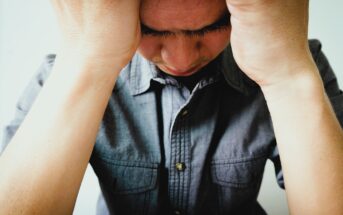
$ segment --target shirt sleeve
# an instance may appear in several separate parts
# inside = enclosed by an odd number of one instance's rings
[[[331,67],[326,57],[322,51],[321,49],[321,45],[319,41],[315,40],[312,44],[314,50],[315,49],[317,54],[315,55],[314,56],[315,61],[320,72],[324,85],[325,89],[337,118],[342,128],[343,126],[343,93],[339,86],[336,76]]]
[[[31,107],[33,103],[43,86],[46,80],[49,75],[53,65],[56,55],[50,54],[44,58],[43,62],[34,76],[28,84],[19,99],[17,103],[15,109],[16,107],[14,118],[4,127],[3,134],[3,138],[0,144],[0,156],[14,135],[27,114]]]
[[[343,126],[343,94],[339,87],[335,74],[322,50],[322,46],[319,40],[310,40],[309,42],[310,48],[313,58],[315,61],[321,76],[325,89],[327,96],[328,96],[334,111],[339,122],[342,128]],[[271,151],[270,158],[274,165],[275,169],[276,176],[278,184],[281,188],[285,189],[283,176],[279,154],[276,144],[276,142]]]

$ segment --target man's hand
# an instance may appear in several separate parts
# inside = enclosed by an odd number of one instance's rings
[[[302,71],[314,65],[309,51],[307,38],[308,26],[308,0],[226,0],[231,16],[232,29],[231,38],[231,43],[235,59],[242,70],[262,87],[277,84],[282,81],[287,81]]]
[[[97,61],[114,61],[120,64],[115,66],[120,67],[124,67],[131,59],[139,44],[140,40],[140,29],[139,14],[140,0],[52,0],[53,5],[59,22],[62,34],[62,49],[77,55],[82,55],[82,57],[91,58]]]
[[[119,73],[132,57],[138,45],[140,36],[139,9],[140,4],[139,0],[52,0],[62,31],[62,46],[54,63],[52,71],[32,106],[28,112],[23,122],[6,149],[0,157],[0,214],[72,214],[77,195],[89,160],[93,149],[99,127]]]
[[[343,133],[339,123],[331,107],[323,86],[319,73],[310,53],[307,40],[308,22],[308,0],[226,0],[231,16],[232,29],[231,38],[231,43],[235,59],[240,67],[248,76],[259,84],[266,100],[271,116],[281,160],[290,214],[343,214],[342,200],[343,192],[342,182],[343,178]]]

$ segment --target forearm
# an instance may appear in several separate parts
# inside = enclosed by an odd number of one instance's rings
[[[305,75],[301,75],[290,83],[285,83],[275,86],[262,88],[271,114],[283,169],[286,190],[291,214],[343,214],[343,208],[342,204],[343,200],[343,133],[338,121],[335,116],[324,90],[318,72],[314,69]]]
[[[81,182],[93,148],[97,131],[120,68],[115,69],[113,65],[89,63],[85,60],[62,55],[62,58],[57,57],[53,71],[23,123],[9,145],[0,158],[0,214],[71,214]]]

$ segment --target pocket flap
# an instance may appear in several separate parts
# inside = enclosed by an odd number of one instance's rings
[[[102,160],[98,160],[97,165],[101,165],[100,169],[97,173],[100,182],[104,184],[105,182],[105,186],[111,186],[113,194],[130,194],[143,192],[154,189],[156,185],[158,173],[158,164],[154,163],[135,162],[129,161],[119,161],[104,159],[100,159]]]
[[[262,179],[264,167],[266,159],[264,158],[254,159],[254,160],[238,162],[212,162],[211,173],[213,182],[222,186],[229,186],[239,188],[244,188],[258,185]]]

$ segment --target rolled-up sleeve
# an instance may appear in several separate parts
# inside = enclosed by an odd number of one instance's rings
[[[44,83],[49,75],[54,62],[56,55],[50,54],[44,58],[43,62],[34,76],[28,84],[20,97],[16,105],[15,115],[13,119],[4,127],[3,134],[3,138],[0,144],[0,155],[5,149],[8,144],[18,129],[31,107],[33,103],[38,95],[44,84]]]

